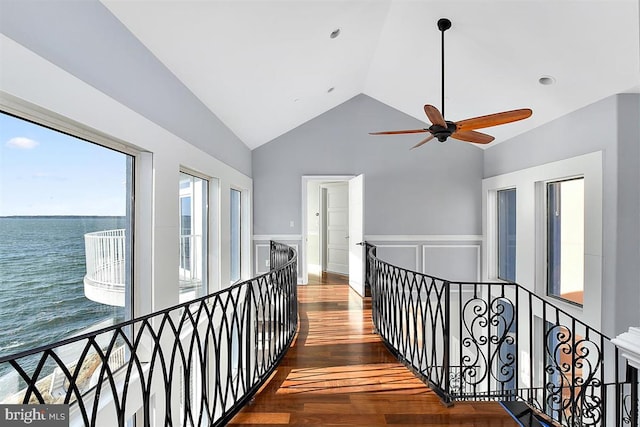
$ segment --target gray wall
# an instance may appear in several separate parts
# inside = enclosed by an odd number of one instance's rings
[[[424,128],[425,124],[365,95],[359,95],[253,151],[254,207],[254,234],[301,234],[301,176],[306,175],[365,175],[365,191],[364,200],[365,220],[364,229],[365,235],[421,235],[434,234],[481,235],[481,208],[482,150],[467,143],[451,140],[443,144],[433,141],[415,150],[408,149],[421,139],[421,135],[383,136],[370,136],[368,132],[384,130]],[[290,227],[290,221],[294,221],[294,228]]]
[[[516,137],[510,140],[487,149],[484,155],[484,177],[486,178],[584,154],[602,150],[605,151],[605,174],[610,175],[605,178],[605,185],[615,183],[616,177],[617,97],[609,97]]]
[[[603,265],[602,282],[603,332],[611,334],[622,332],[632,325],[640,325],[640,313],[638,302],[640,298],[640,259],[639,250],[640,234],[639,171],[640,165],[639,142],[639,94],[624,94],[607,98],[496,146],[486,149],[484,157],[484,176],[489,177],[597,151],[603,151]]]
[[[617,215],[616,278],[615,285],[616,333],[623,332],[629,326],[640,326],[640,95],[625,94],[618,96],[618,160]]]
[[[2,0],[0,7],[0,30],[8,37],[101,91],[150,120],[246,175],[251,177],[251,154],[249,148],[239,139],[131,33],[106,7],[96,0],[71,1],[51,0]],[[133,144],[137,141],[127,141]]]

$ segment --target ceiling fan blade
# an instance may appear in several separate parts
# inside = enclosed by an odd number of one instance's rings
[[[425,113],[429,119],[432,124],[440,126],[447,128],[447,124],[439,110],[435,107],[431,105],[425,105],[424,108]]]
[[[373,135],[387,135],[404,134],[421,133],[428,132],[428,130],[426,129],[416,129],[412,130],[405,130],[391,131],[371,132],[368,134]]]
[[[493,136],[486,134],[470,130],[464,130],[460,131],[455,131],[450,137],[462,141],[480,144],[487,144],[491,142],[495,139]]]
[[[528,118],[532,115],[532,109],[519,109],[504,112],[481,116],[460,121],[455,123],[458,130],[469,130],[485,128],[508,123]]]
[[[410,148],[412,149],[416,148],[428,142],[435,137],[432,133],[431,135],[421,141],[412,147]]]

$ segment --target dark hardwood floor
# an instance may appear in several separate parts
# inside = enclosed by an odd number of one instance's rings
[[[518,427],[498,403],[458,403],[448,408],[442,405],[436,395],[395,359],[372,331],[370,300],[364,300],[349,288],[345,277],[334,275],[312,279],[309,285],[299,287],[299,311],[300,323],[297,337],[278,369],[251,402],[228,424],[234,426],[281,426],[290,425],[313,426],[388,426],[392,425],[437,427],[448,426]]]

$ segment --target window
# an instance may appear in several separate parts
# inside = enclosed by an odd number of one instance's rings
[[[497,234],[498,242],[497,246],[498,254],[497,258],[498,264],[498,278],[504,280],[515,282],[516,278],[516,189],[509,189],[497,191]]]
[[[566,180],[546,183],[546,199],[547,237],[546,241],[547,263],[547,295],[558,297],[576,304],[583,304],[584,278],[584,178]]]
[[[599,151],[483,179],[483,222],[484,248],[482,252],[485,280],[498,279],[498,191],[515,188],[517,208],[515,213],[517,230],[517,283],[543,297],[555,298],[566,312],[597,329],[601,327],[603,317],[602,294],[603,238],[603,154]],[[565,233],[568,227],[573,227],[582,233],[582,248],[570,249],[559,245],[560,237],[556,238],[555,253],[552,259],[564,259],[554,264],[563,267],[561,277],[568,273],[570,255],[577,256],[580,289],[573,301],[557,296],[570,293],[567,281],[563,279],[555,282],[548,280],[550,270],[548,264],[549,253],[554,249],[548,242],[548,191],[554,191],[561,188],[562,204],[569,204],[558,212],[561,217],[555,217],[554,233],[560,231],[556,226],[561,223]],[[570,201],[572,184],[580,187],[579,207],[573,215],[566,209],[576,208],[576,203]],[[576,220],[567,218],[575,216]]]
[[[230,270],[230,278],[232,284],[240,280],[241,276],[241,195],[241,191],[235,189],[231,189],[230,194],[230,257],[231,261]]]
[[[208,204],[208,181],[181,171],[179,185],[180,235],[179,284],[180,296],[179,301],[184,302],[205,295],[208,289],[207,278],[207,232],[208,216],[207,212]]]
[[[134,157],[129,155],[8,114],[0,113],[0,236],[0,301],[5,311],[0,317],[0,356],[6,356],[38,347],[53,344],[71,336],[121,322],[131,317],[132,262],[132,214]],[[0,401],[19,390],[21,381],[0,370]],[[37,357],[26,362],[23,366],[29,375],[38,363]],[[53,373],[54,365],[48,362],[42,367],[45,375]],[[75,348],[69,348],[68,360],[73,362]],[[110,143],[96,135],[96,141]],[[116,350],[124,354],[124,346]]]

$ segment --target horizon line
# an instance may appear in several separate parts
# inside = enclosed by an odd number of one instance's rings
[[[43,214],[41,215],[0,215],[0,218],[98,218],[121,217],[126,217],[126,215],[94,215],[72,214]]]

